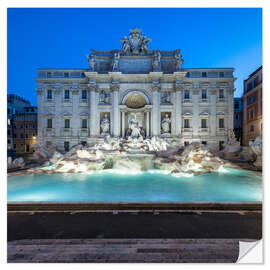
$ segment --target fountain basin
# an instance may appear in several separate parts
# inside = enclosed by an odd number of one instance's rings
[[[226,169],[225,171],[191,176],[183,174],[170,175],[165,171],[152,170],[147,172],[116,170],[104,170],[96,173],[86,174],[30,174],[8,177],[8,202],[85,202],[90,203],[105,202],[109,203],[124,202],[162,202],[166,203],[175,202],[262,202],[262,181],[261,177],[252,172],[243,170],[231,169]]]

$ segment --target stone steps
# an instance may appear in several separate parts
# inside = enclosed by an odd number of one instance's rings
[[[138,263],[142,262],[169,263],[183,263],[187,262],[200,263],[231,263],[237,261],[239,250],[239,241],[254,241],[243,239],[43,239],[29,240],[25,239],[8,242],[8,262],[43,262],[64,262],[68,263],[77,262],[81,263],[86,262],[103,262],[114,263],[127,262]]]

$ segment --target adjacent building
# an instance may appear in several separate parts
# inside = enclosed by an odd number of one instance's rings
[[[234,98],[234,132],[236,139],[240,142],[242,142],[242,99],[241,97],[238,97]]]
[[[15,114],[13,117],[13,148],[16,153],[30,153],[34,152],[34,147],[33,147],[36,142],[37,132],[37,107],[33,106],[27,106],[26,108],[25,106],[23,112]]]
[[[262,130],[263,126],[262,121],[262,66],[249,75],[249,77],[244,82],[244,93],[242,98],[243,106],[243,145],[248,145],[250,141],[254,141],[257,136],[262,136]]]
[[[183,68],[183,60],[179,49],[170,51],[150,50],[148,46],[151,39],[142,34],[141,30],[135,28],[130,31],[128,38],[121,38],[122,48],[109,51],[92,50],[88,58],[89,69],[38,69],[37,83],[38,103],[38,141],[46,145],[53,143],[60,148],[67,150],[75,144],[97,142],[107,135],[124,138],[142,136],[146,138],[157,136],[165,137],[169,140],[178,140],[181,145],[197,142],[208,145],[213,148],[221,148],[228,140],[228,135],[233,130],[234,106],[233,98],[235,77],[233,68]]]
[[[30,106],[30,102],[27,100],[15,94],[8,94],[7,97],[7,150],[9,151],[13,151],[13,123],[12,125],[13,117],[18,113],[23,113],[24,111],[24,107],[26,106]]]

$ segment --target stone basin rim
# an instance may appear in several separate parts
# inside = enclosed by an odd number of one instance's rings
[[[37,211],[41,212],[52,211],[58,212],[71,211],[117,211],[160,211],[190,211],[188,210],[208,211],[262,211],[262,202],[110,202],[112,203],[104,202],[7,202],[7,212],[33,212]]]

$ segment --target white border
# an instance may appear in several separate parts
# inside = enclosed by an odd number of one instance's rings
[[[0,259],[1,267],[11,269],[15,268],[30,269],[38,269],[57,268],[73,269],[82,268],[100,268],[109,267],[110,269],[143,268],[149,267],[149,264],[82,264],[16,264],[6,264],[6,250],[7,246],[6,239],[6,148],[6,111],[7,77],[7,7],[221,7],[263,7],[263,25],[270,25],[269,5],[270,1],[256,0],[234,0],[220,1],[216,0],[178,1],[169,0],[163,1],[148,1],[144,0],[128,1],[106,0],[93,1],[79,0],[75,1],[59,0],[41,0],[37,1],[33,0],[26,0],[22,1],[18,0],[5,0],[0,2],[1,11],[0,15],[1,25],[1,53],[0,57],[1,61],[1,75],[0,79],[2,95],[0,107],[2,111],[0,115],[1,119],[1,140],[2,144],[0,157],[1,159],[1,175],[0,198],[1,202],[0,207],[1,213],[0,229],[1,227],[0,238]],[[264,61],[263,71],[267,76],[264,76],[264,90],[263,94],[264,106],[263,112],[265,121],[264,122],[264,139],[269,133],[269,127],[270,123],[269,118],[269,90],[269,83],[267,78],[269,72],[267,61]],[[266,153],[270,148],[267,138],[264,142],[264,188],[265,194],[270,190],[269,177],[269,166]],[[164,267],[168,268],[191,267],[199,267],[195,264],[187,264],[183,265],[173,264],[156,264],[151,266],[157,268]],[[267,206],[269,202],[267,194],[264,198],[264,225],[269,219],[269,214],[267,214]],[[270,48],[269,36],[265,30],[263,34],[264,42],[264,48]],[[198,266],[202,269],[217,268],[216,264],[201,264]],[[270,60],[268,50],[264,50],[264,60]],[[255,265],[237,265],[237,267],[242,267],[254,269]],[[225,264],[223,265],[218,265],[218,267],[226,267],[229,265]],[[265,237],[270,233],[264,232]],[[252,20],[252,18],[247,18],[247,20]],[[268,241],[268,237],[264,241]]]

